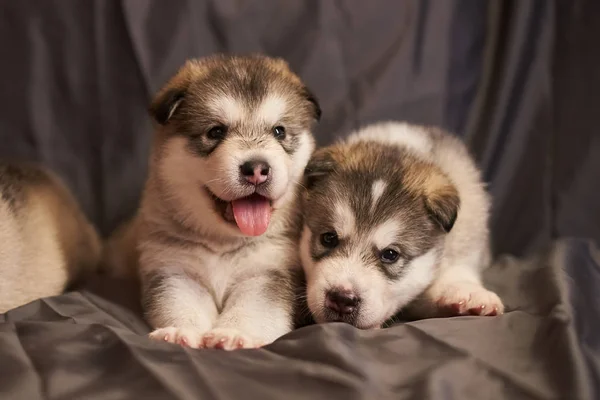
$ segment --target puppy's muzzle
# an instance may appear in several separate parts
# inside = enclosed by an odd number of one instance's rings
[[[256,186],[268,183],[271,178],[271,168],[269,164],[265,161],[261,160],[249,160],[240,165],[240,176],[242,180]]]

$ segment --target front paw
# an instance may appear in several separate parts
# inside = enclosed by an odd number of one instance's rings
[[[156,329],[148,335],[152,339],[194,348],[199,348],[201,343],[203,332],[195,328],[188,328],[167,327]]]
[[[428,296],[438,309],[438,313],[442,316],[450,316],[471,315],[494,316],[504,313],[504,306],[501,300],[495,293],[484,288],[482,285],[469,282],[449,282],[436,284],[428,290]]]
[[[236,329],[230,328],[216,328],[205,333],[201,340],[201,347],[228,350],[255,348],[262,347],[264,343],[249,336]]]

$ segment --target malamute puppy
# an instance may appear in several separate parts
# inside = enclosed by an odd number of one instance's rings
[[[317,322],[343,321],[360,328],[378,328],[407,305],[412,316],[421,317],[468,314],[495,315],[503,312],[503,304],[497,295],[482,286],[481,272],[490,262],[487,225],[490,201],[473,160],[460,140],[438,129],[391,122],[371,125],[350,136],[346,141],[318,150],[306,169],[306,190],[303,207],[305,220],[301,243],[301,256],[306,275],[308,306]]]
[[[0,166],[0,314],[36,299],[60,294],[67,286],[83,274],[93,272],[98,264],[101,251],[101,243],[95,229],[87,220],[73,196],[57,176],[42,167],[32,164],[2,162]]]
[[[291,277],[294,269],[301,270],[297,250],[301,223],[297,201],[298,188],[306,165],[314,148],[311,128],[320,115],[320,109],[315,99],[284,61],[263,56],[215,56],[188,62],[157,95],[150,110],[158,125],[151,155],[149,175],[137,220],[131,223],[137,237],[144,306],[148,321],[155,329],[150,336],[155,339],[196,347],[232,349],[260,346],[271,342],[292,329],[292,311],[294,296]],[[122,237],[133,236],[122,232]]]

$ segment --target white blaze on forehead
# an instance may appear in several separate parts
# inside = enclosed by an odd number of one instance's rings
[[[396,240],[398,233],[400,229],[400,225],[394,220],[387,220],[378,226],[374,228],[371,234],[371,242],[374,243],[377,248],[381,250],[385,248],[391,244]]]
[[[262,101],[262,103],[257,107],[256,116],[260,121],[265,123],[268,125],[273,125],[279,122],[285,112],[287,104],[284,98],[278,95],[270,94]]]
[[[371,189],[372,201],[371,208],[374,209],[377,203],[383,194],[384,191],[387,186],[386,182],[380,179],[374,182]]]
[[[243,103],[233,97],[226,95],[222,95],[220,96],[215,96],[209,103],[209,107],[211,108],[212,112],[221,116],[230,124],[234,124],[239,121],[246,119],[246,111]]]
[[[355,231],[355,216],[349,204],[341,201],[334,204],[334,227],[339,237],[347,237],[352,235]]]
[[[360,282],[365,282],[363,273],[364,269],[364,264],[358,251],[354,251],[347,256],[327,258],[326,262],[320,265],[320,279],[323,279],[320,283],[327,290],[337,288],[342,290],[355,291],[359,290],[359,286],[356,285]]]

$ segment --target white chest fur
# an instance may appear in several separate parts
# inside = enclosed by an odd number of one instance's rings
[[[202,246],[176,247],[154,242],[146,242],[141,249],[141,265],[142,273],[146,273],[160,270],[161,274],[179,274],[184,273],[204,286],[213,296],[217,307],[221,308],[227,295],[237,284],[255,276],[267,273],[271,271],[297,267],[300,263],[296,262],[297,256],[291,243],[286,241],[261,240],[263,241],[251,242],[231,251],[219,254],[211,251]]]

